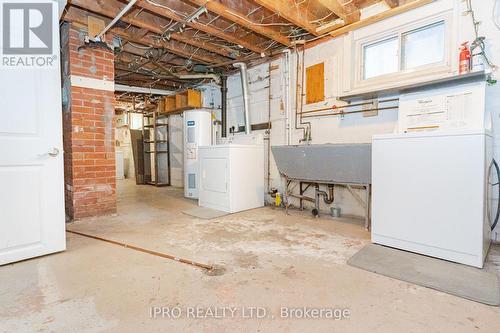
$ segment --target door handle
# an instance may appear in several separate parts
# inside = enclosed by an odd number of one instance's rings
[[[52,157],[54,157],[58,155],[59,153],[59,149],[54,147],[50,148],[48,151],[48,155]]]

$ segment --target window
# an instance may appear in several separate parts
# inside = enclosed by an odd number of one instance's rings
[[[411,31],[403,34],[402,37],[402,69],[411,69],[430,64],[439,63],[444,61],[445,53],[445,29],[444,22],[442,21],[435,24]]]
[[[392,38],[366,45],[363,48],[364,68],[363,78],[367,79],[391,73],[397,72],[399,67],[398,64],[399,60],[398,53],[398,43],[399,45],[398,37],[394,37]]]
[[[438,22],[415,29],[407,31],[401,31],[397,35],[388,38],[380,39],[362,44],[362,80],[366,80],[391,74],[395,74],[414,69],[435,64],[439,65],[445,62],[445,21]]]

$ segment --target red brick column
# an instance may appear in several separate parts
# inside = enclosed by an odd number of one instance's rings
[[[115,100],[113,91],[106,90],[114,78],[114,55],[113,51],[100,47],[90,47],[84,44],[85,33],[76,29],[69,24],[65,24],[61,30],[63,82],[63,125],[65,164],[65,191],[67,216],[70,220],[116,213],[115,143],[114,122],[114,106]]]

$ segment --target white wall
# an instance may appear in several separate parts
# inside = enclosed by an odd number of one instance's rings
[[[398,115],[396,110],[386,110],[373,117],[365,117],[361,114],[346,115],[342,118],[337,116],[316,118],[310,118],[312,125],[312,143],[358,143],[371,142],[372,135],[393,132],[396,124]],[[344,36],[323,43],[306,50],[305,67],[322,62],[325,62],[325,102],[304,106],[304,110],[337,104],[335,97],[339,95],[343,79],[344,58],[349,57],[349,52],[344,51],[344,39],[349,37]],[[471,18],[462,14],[465,4],[459,0],[439,0],[433,3],[377,24],[387,24],[391,21],[405,22],[412,19],[416,14],[436,11],[448,5],[454,8],[454,37],[449,41],[453,59],[458,59],[458,50],[460,42],[473,40]],[[271,145],[286,145],[285,113],[283,108],[284,98],[283,58],[271,62],[273,66],[278,65],[278,69],[272,71],[270,75],[271,88],[271,117],[272,127],[270,139]],[[250,115],[252,124],[267,122],[269,107],[269,64],[262,64],[249,70],[251,106]],[[480,34],[487,37],[488,52],[493,62],[500,65],[500,31],[493,25],[492,14],[494,0],[473,0],[472,2],[477,18],[481,20]],[[239,76],[236,74],[228,78],[228,128],[244,124]],[[344,190],[339,189],[336,193],[336,201],[342,209],[343,213],[363,216],[363,210],[351,196]],[[491,94],[497,98],[493,99],[494,126],[496,130],[496,157],[500,160],[500,84],[497,84]],[[273,159],[271,165],[271,186],[282,190],[283,186]],[[292,114],[295,115],[295,75],[296,71],[295,56],[292,57]],[[293,129],[291,144],[298,144],[302,133]],[[383,8],[376,6],[366,10],[363,16],[374,14]],[[368,27],[364,29],[372,29],[375,27]],[[295,123],[292,118],[292,128]]]

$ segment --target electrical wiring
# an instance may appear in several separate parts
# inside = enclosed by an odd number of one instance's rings
[[[290,26],[293,24],[289,23],[257,23],[250,20],[238,14],[226,9],[225,11],[230,14],[241,19],[250,24],[258,26]]]
[[[309,21],[309,23],[314,24],[316,23],[321,24],[322,22],[323,21],[333,15],[335,14],[332,12],[327,15],[321,18],[311,21]]]
[[[135,48],[139,49],[148,50],[153,49],[153,47],[151,46],[144,46],[138,45],[130,41],[128,43]]]
[[[467,8],[467,12],[471,17],[474,31],[475,38],[473,42],[481,49],[480,55],[481,54],[486,64],[492,71],[496,71],[497,67],[496,65],[492,63],[486,53],[486,49],[484,41],[484,37],[479,37],[479,27],[481,22],[476,19],[474,11],[472,5],[472,0],[466,0]],[[490,77],[489,76],[488,82],[492,84],[497,82]]]
[[[170,11],[178,15],[183,17],[184,18],[188,17],[189,16],[185,14],[177,11],[171,8],[161,4],[155,2],[150,0],[144,0],[148,3],[154,6],[156,6]]]
[[[173,20],[174,19],[170,19],[169,23],[166,24],[160,27],[163,29],[169,30],[168,29],[168,27],[172,24]]]
[[[211,24],[219,18],[220,18],[220,15],[218,15],[216,16],[210,20],[210,21],[203,25],[208,26]]]
[[[493,21],[498,30],[499,28],[500,30],[500,0],[495,0],[494,6],[493,9],[493,16],[492,14]]]
[[[276,41],[272,41],[268,46],[264,48],[264,51],[266,51],[278,43]]]

